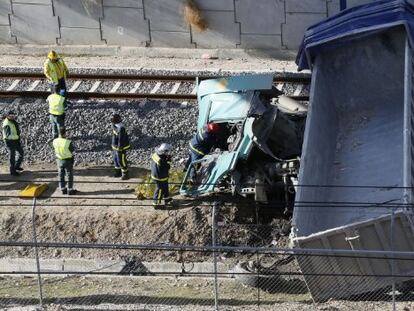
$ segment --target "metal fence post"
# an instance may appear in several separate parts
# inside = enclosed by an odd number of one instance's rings
[[[218,304],[218,292],[217,263],[217,254],[216,250],[213,250],[213,254],[214,284],[214,293],[215,307],[215,311],[219,311]],[[212,217],[212,244],[213,248],[216,247],[216,239],[217,221],[218,207],[219,209],[220,203],[218,202],[214,202],[213,204]]]
[[[39,295],[39,301],[41,307],[43,304],[42,282],[41,279],[40,265],[38,253],[37,239],[36,230],[35,217],[36,201],[36,197],[33,197],[32,212],[32,223],[33,237],[35,253],[37,270],[38,281]]]

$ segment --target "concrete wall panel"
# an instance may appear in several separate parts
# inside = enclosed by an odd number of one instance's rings
[[[285,22],[284,3],[278,0],[263,0],[259,1],[255,0],[235,0],[236,8],[236,21],[240,23],[242,34],[281,34],[281,24]]]
[[[337,0],[328,0],[327,4],[328,6],[328,15],[329,17],[334,15],[340,12],[340,8],[339,1]],[[377,0],[347,0],[347,8],[353,7],[355,6],[364,4],[372,2]]]
[[[104,7],[104,18],[101,20],[102,34],[103,39],[106,39],[109,45],[139,46],[146,45],[146,42],[150,40],[149,34],[148,21],[144,19],[143,10],[141,9],[109,7]]]
[[[234,11],[234,0],[211,0],[207,1],[205,0],[195,0],[195,2],[199,9],[204,10],[226,11]]]
[[[0,26],[0,44],[15,44],[17,39],[11,36],[11,31],[10,26]]]
[[[101,34],[99,29],[77,28],[71,28],[61,27],[60,31],[61,33],[61,38],[58,40],[59,44],[68,45],[99,45],[105,43],[101,38]]]
[[[371,2],[375,2],[377,0],[347,0],[347,8],[353,7],[359,5],[366,4]]]
[[[142,0],[103,0],[103,6],[123,7],[126,8],[138,8],[142,9],[143,7],[143,5]]]
[[[339,1],[333,0],[335,1],[329,1],[327,4],[327,10],[328,17],[330,17],[340,12],[340,8]]]
[[[281,39],[281,35],[250,35],[242,34],[241,37],[241,47],[251,49],[249,48],[271,49],[280,49],[282,48]]]
[[[323,13],[327,14],[327,4],[326,0],[286,0],[286,12],[299,13]],[[336,1],[339,2],[339,0]]]
[[[12,3],[15,4],[33,4],[48,5],[52,5],[52,0],[12,0]]]
[[[240,45],[240,28],[239,24],[234,22],[234,12],[203,11],[203,13],[206,18],[208,22],[208,29],[203,32],[197,32],[193,31],[193,42],[196,43],[197,47],[204,48],[215,48],[219,47],[228,48],[236,48],[239,43]]]
[[[56,44],[56,40],[59,36],[58,18],[53,16],[52,6],[39,5],[13,4],[13,15],[10,16],[12,35],[16,36],[18,44]]]
[[[189,28],[184,21],[183,14],[183,8],[184,0],[151,0],[144,2],[145,8],[145,16],[150,22],[150,27],[151,31],[183,32],[189,32]]]
[[[282,44],[289,49],[297,49],[302,41],[305,32],[308,27],[326,18],[326,14],[314,14],[294,13],[286,14],[286,24],[282,24]]]
[[[15,42],[19,44],[55,44],[57,39],[59,44],[104,44],[126,46],[140,46],[145,45],[171,47],[228,48],[254,48],[297,49],[305,31],[309,26],[339,12],[339,0],[194,0],[206,18],[209,28],[203,32],[197,32],[186,24],[183,17],[183,10],[186,0],[0,0],[0,42]],[[347,0],[348,8],[378,0]]]
[[[155,31],[151,31],[151,46],[156,46],[165,47],[165,46],[177,48],[191,48],[195,46],[191,42],[191,36],[189,32],[171,32]]]
[[[99,28],[99,18],[101,18],[103,14],[102,11],[102,6],[100,1],[93,1],[71,0],[54,0],[55,14],[59,16],[60,24],[61,27],[76,27],[95,28]]]
[[[9,18],[9,14],[11,13],[11,9],[10,2],[9,0],[0,0],[0,25],[10,25]]]

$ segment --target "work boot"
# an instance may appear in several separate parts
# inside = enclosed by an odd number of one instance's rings
[[[69,189],[68,194],[69,195],[73,195],[78,193],[79,192],[75,189]]]
[[[155,210],[163,209],[165,206],[164,204],[157,204],[153,203],[152,205]]]
[[[126,172],[124,173],[122,173],[121,180],[128,180],[129,178],[128,173]]]
[[[22,167],[18,167],[14,169],[19,172],[25,171],[24,170]]]
[[[61,189],[63,195],[66,195],[68,193],[67,188],[63,188],[65,189]]]
[[[121,170],[119,169],[115,169],[115,171],[113,177],[121,177],[122,175]]]

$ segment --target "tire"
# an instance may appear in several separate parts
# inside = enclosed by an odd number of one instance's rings
[[[243,262],[236,265],[233,270],[235,274],[235,279],[239,281],[243,284],[252,287],[261,289],[270,292],[275,292],[278,287],[278,283],[283,283],[283,281],[278,275],[270,274],[273,273],[276,271],[266,271],[266,269],[262,269],[263,271],[259,275],[257,271],[252,271],[247,262]]]

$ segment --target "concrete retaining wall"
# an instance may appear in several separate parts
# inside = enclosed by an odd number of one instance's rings
[[[208,23],[208,30],[198,33],[183,21],[183,5],[186,0],[0,0],[0,44],[73,45],[155,46],[162,47],[209,48],[236,48],[294,50],[298,48],[306,28],[315,23],[339,12],[340,0],[194,0],[201,10]],[[348,7],[370,2],[376,0],[346,0]]]
[[[114,260],[70,259],[40,259],[40,265],[42,273],[47,274],[47,272],[85,272],[96,271],[110,273],[128,274],[129,273],[172,273],[180,274],[181,272],[196,273],[214,273],[214,266],[212,262],[193,262],[183,264],[176,262],[135,262],[135,266],[132,270],[127,267],[127,263],[123,260],[119,261]],[[31,258],[2,258],[0,261],[0,273],[12,273],[37,272],[36,260]],[[233,267],[220,262],[216,264],[218,273],[225,273],[230,272]],[[231,273],[227,276],[232,277]]]

